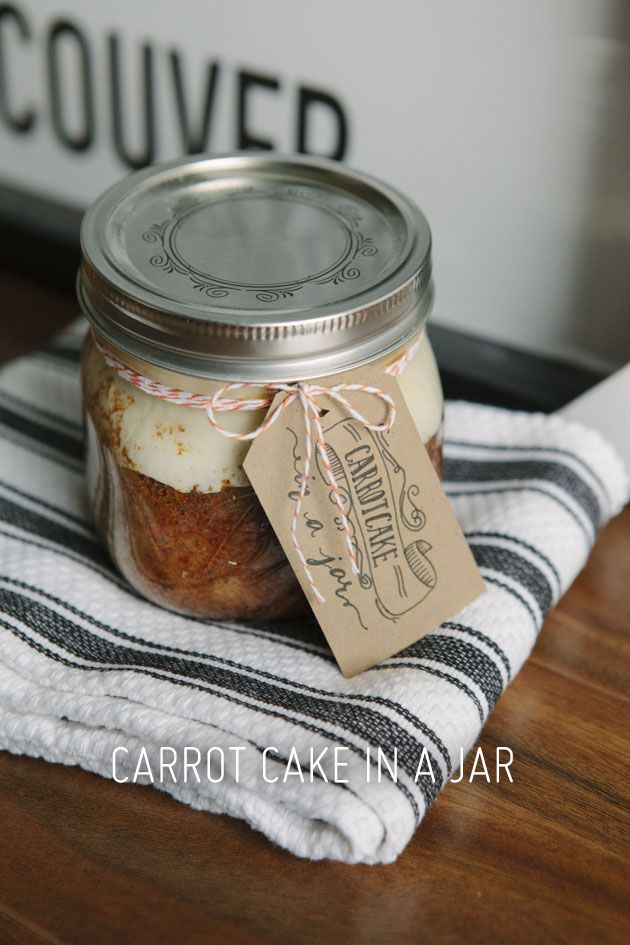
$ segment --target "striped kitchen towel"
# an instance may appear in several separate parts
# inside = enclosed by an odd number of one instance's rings
[[[48,349],[10,364],[0,374],[0,748],[84,768],[105,776],[151,783],[192,807],[242,818],[298,856],[370,863],[391,862],[401,852],[464,752],[472,746],[497,699],[527,658],[545,615],[583,567],[599,528],[617,513],[629,494],[626,475],[613,450],[597,433],[561,419],[453,402],[446,410],[446,488],[487,584],[486,594],[416,644],[358,677],[343,679],[316,626],[309,622],[248,625],[187,619],[151,605],[135,595],[113,569],[92,528],[84,491],[78,364],[79,330],[74,328]]]

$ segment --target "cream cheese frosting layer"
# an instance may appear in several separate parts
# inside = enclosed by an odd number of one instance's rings
[[[98,423],[106,424],[111,432],[110,445],[118,462],[182,492],[216,492],[228,486],[244,486],[249,483],[241,467],[250,443],[224,437],[210,426],[205,411],[169,403],[136,389],[107,366],[93,343],[89,341],[84,360],[84,383],[88,404]],[[416,354],[398,380],[408,407],[423,441],[427,442],[438,430],[442,420],[443,400],[440,380],[432,349],[425,334]],[[259,425],[264,417],[264,411],[221,414],[221,423],[232,432],[247,433]]]

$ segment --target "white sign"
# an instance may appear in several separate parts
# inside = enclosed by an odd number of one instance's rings
[[[630,355],[626,287],[628,248],[628,123],[621,120],[630,89],[608,77],[624,50],[605,39],[610,2],[491,0],[457,4],[454,0],[395,0],[387,5],[366,0],[318,0],[316,5],[287,0],[232,0],[228,3],[154,0],[17,0],[0,4],[0,181],[84,207],[100,190],[132,168],[197,150],[224,151],[242,147],[269,147],[330,155],[377,175],[411,194],[426,212],[435,235],[436,319],[464,330],[551,355],[611,363]]]

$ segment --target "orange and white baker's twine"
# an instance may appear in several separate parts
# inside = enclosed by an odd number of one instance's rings
[[[275,382],[262,384],[239,382],[226,384],[209,396],[187,392],[154,381],[123,363],[95,338],[96,344],[106,363],[130,384],[146,393],[171,403],[205,410],[210,424],[222,436],[236,440],[249,441],[268,430],[294,401],[299,400],[303,414],[305,433],[305,447],[300,489],[293,513],[290,529],[292,543],[310,586],[317,600],[322,604],[325,600],[316,584],[298,540],[297,531],[302,503],[307,493],[313,450],[312,426],[315,430],[315,442],[338,512],[353,573],[359,572],[350,524],[343,503],[343,499],[327,455],[317,398],[323,394],[337,401],[347,413],[369,430],[385,432],[391,429],[396,420],[396,405],[390,395],[376,387],[359,384],[338,383],[329,387],[309,382]],[[278,392],[285,392],[286,396],[258,427],[248,433],[234,433],[222,427],[215,418],[216,413],[222,412],[263,410],[269,408]],[[377,397],[385,404],[387,411],[385,423],[373,424],[350,404],[345,393],[359,392]],[[420,343],[419,337],[403,355],[385,369],[385,373],[398,377],[417,351]],[[236,390],[262,387],[271,393],[269,397],[240,399],[225,396]]]

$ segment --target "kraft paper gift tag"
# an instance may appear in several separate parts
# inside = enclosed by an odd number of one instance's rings
[[[315,430],[312,424],[313,452],[306,494],[301,505],[296,537],[324,603],[317,601],[291,538],[291,524],[303,477],[305,426],[303,407],[296,397],[274,423],[254,441],[243,465],[344,675],[356,675],[411,644],[483,593],[484,583],[409,412],[396,379],[376,369],[362,368],[321,381],[326,388],[338,383],[357,383],[387,392],[396,402],[396,421],[387,432],[370,430],[329,395],[317,394],[326,452],[346,513],[359,573],[353,573],[341,517],[316,444]],[[387,407],[375,394],[342,391],[348,402],[372,424],[384,424]],[[284,391],[276,396],[269,413],[288,396]]]

